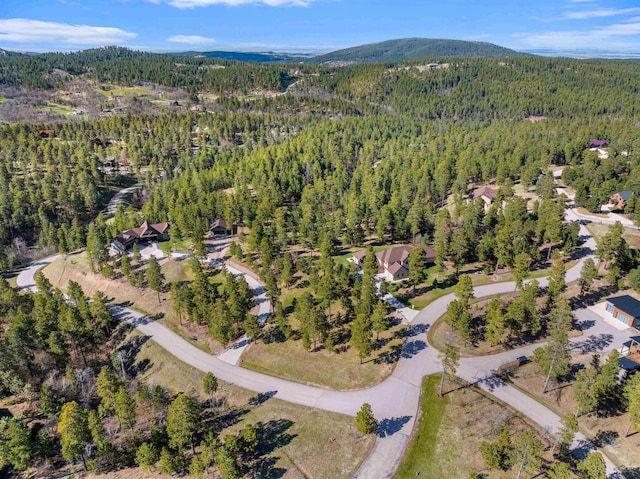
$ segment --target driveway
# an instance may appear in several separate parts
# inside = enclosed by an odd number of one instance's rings
[[[336,391],[293,382],[254,372],[223,361],[200,350],[166,327],[132,310],[114,306],[113,311],[117,318],[132,325],[182,361],[204,372],[211,372],[223,380],[255,392],[267,394],[292,403],[354,416],[364,402],[370,403],[380,423],[378,438],[374,449],[353,477],[360,479],[390,478],[394,475],[410,438],[418,410],[423,376],[441,371],[438,351],[427,344],[425,331],[446,311],[448,303],[455,297],[451,294],[434,301],[415,316],[408,329],[408,336],[393,374],[389,378],[370,388],[353,391]],[[560,418],[548,409],[514,388],[496,379],[495,373],[501,364],[523,354],[529,354],[538,344],[497,355],[462,359],[457,375],[490,392],[552,433],[557,430]],[[617,346],[618,334],[601,322],[595,321],[587,337],[574,338],[574,345],[593,336],[612,334],[612,341],[592,341],[589,347],[604,353]],[[33,264],[16,278],[19,286],[32,288],[34,284],[33,276],[37,270],[58,257],[54,256]],[[478,286],[474,291],[476,297],[513,292],[514,282]],[[581,456],[596,447],[579,434],[574,445],[576,455]],[[584,257],[567,274],[567,282],[577,280]],[[581,227],[580,233],[586,237],[585,247],[588,254],[596,244],[585,228]],[[615,478],[619,473],[613,464],[605,456],[608,474]],[[575,311],[576,316],[588,319],[591,312]],[[220,255],[225,247],[216,243],[214,255]],[[538,279],[542,287],[547,284],[546,279]]]

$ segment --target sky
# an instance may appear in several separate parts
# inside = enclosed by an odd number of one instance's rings
[[[519,50],[553,55],[582,56],[640,57],[640,0],[163,0],[0,0],[0,47],[10,50],[40,51],[71,51],[107,45],[120,45],[135,49],[161,52],[196,50],[282,51],[320,53],[346,47],[396,38],[417,37],[484,41]]]

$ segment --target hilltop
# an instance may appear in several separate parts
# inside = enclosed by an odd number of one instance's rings
[[[249,52],[227,51],[210,51],[204,52],[190,51],[178,53],[173,53],[170,55],[189,57],[199,57],[220,59],[245,62],[269,63],[270,62],[297,62],[308,58],[310,54],[298,54],[267,52]]]
[[[347,48],[311,58],[308,62],[316,64],[322,64],[339,62],[358,63],[381,63],[401,61],[412,59],[430,57],[468,57],[491,58],[521,57],[530,55],[486,42],[481,42],[441,39],[415,38],[407,38],[405,39],[398,39]]]

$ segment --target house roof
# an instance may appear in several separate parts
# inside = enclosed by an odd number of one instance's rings
[[[634,195],[634,192],[630,190],[624,190],[616,193],[625,201],[627,201],[630,197]]]
[[[210,228],[210,229],[221,228],[227,229],[227,225],[225,220],[223,219],[217,218],[212,224]]]
[[[387,249],[376,254],[376,256],[380,262],[389,264],[390,266],[395,263],[402,263],[410,256],[410,251],[415,247],[411,245],[404,245]],[[427,261],[433,261],[435,258],[435,250],[430,246],[422,245],[427,257]]]
[[[392,264],[391,264],[388,269],[389,273],[390,273],[395,276],[398,272],[402,270],[406,270],[406,269],[400,262],[396,262]]]
[[[475,199],[482,196],[486,196],[487,197],[493,201],[497,196],[498,190],[487,186],[483,186],[476,189],[472,192],[472,196],[474,200]]]
[[[606,301],[611,304],[616,308],[626,313],[635,318],[640,317],[640,301],[628,295],[610,298]]]
[[[592,147],[602,147],[610,145],[608,140],[592,139],[591,139],[589,143],[589,146]]]
[[[404,245],[406,246],[399,246],[390,248],[386,250],[380,252],[375,255],[381,263],[386,263],[390,265],[394,263],[401,262],[405,261],[408,258],[411,248],[412,247]]]
[[[150,224],[146,220],[141,226],[131,229],[125,231],[120,234],[117,239],[122,239],[126,241],[134,239],[143,239],[164,234],[170,228],[170,223],[166,222],[154,224]]]
[[[360,262],[366,255],[366,250],[360,250],[353,254],[353,258],[357,261]]]

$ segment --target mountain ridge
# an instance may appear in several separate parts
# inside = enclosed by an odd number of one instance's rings
[[[426,38],[415,38],[395,39],[352,47],[312,57],[306,62],[317,64],[324,64],[336,62],[361,63],[383,63],[410,60],[419,58],[466,57],[501,58],[533,56],[528,53],[520,52],[487,42]]]

